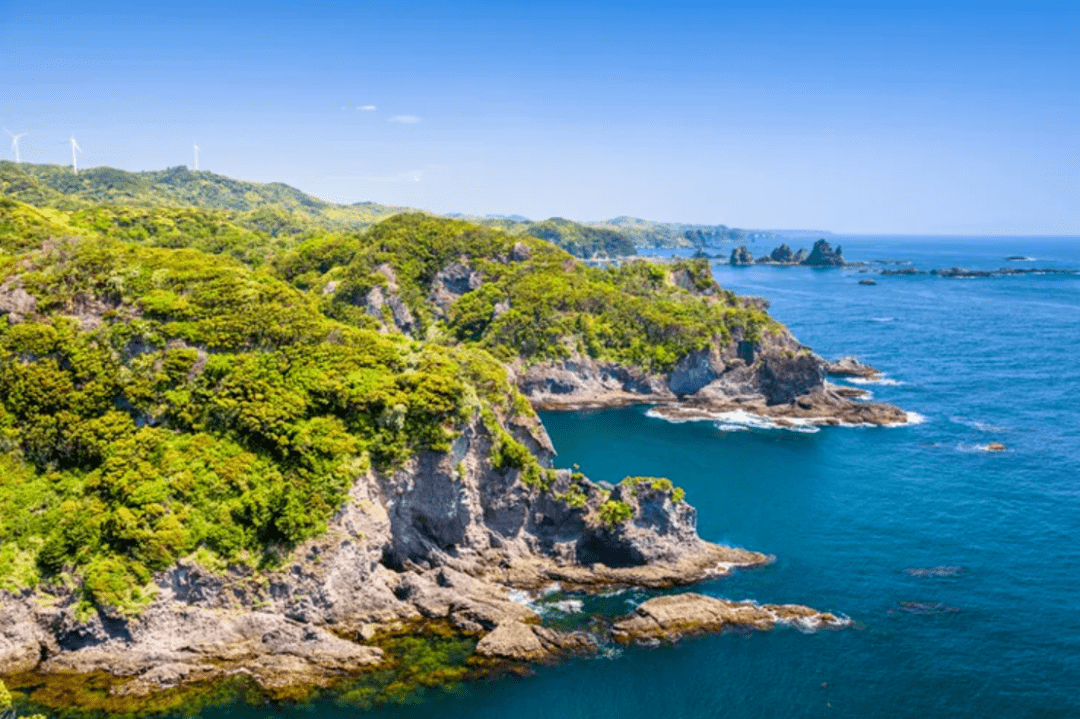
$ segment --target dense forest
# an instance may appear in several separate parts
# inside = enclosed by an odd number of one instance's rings
[[[663,372],[683,356],[740,327],[753,337],[773,321],[716,286],[706,261],[662,265],[640,261],[609,268],[590,267],[542,238],[420,213],[394,214],[356,230],[362,210],[342,219],[342,208],[310,206],[289,187],[212,181],[183,169],[139,175],[91,169],[66,179],[49,167],[0,164],[0,503],[0,591],[76,589],[85,608],[120,616],[139,612],[155,596],[152,575],[185,556],[205,567],[274,567],[296,543],[322,532],[358,475],[392,469],[419,451],[446,451],[465,425],[480,421],[496,437],[491,466],[518,468],[523,484],[543,492],[551,477],[505,427],[536,421],[532,408],[508,379],[506,365],[582,354]]]

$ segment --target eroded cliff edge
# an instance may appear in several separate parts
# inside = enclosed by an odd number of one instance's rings
[[[734,327],[729,340],[717,335],[708,347],[683,356],[669,372],[647,372],[622,363],[599,361],[577,353],[566,359],[528,364],[519,361],[513,368],[518,386],[539,410],[572,410],[644,404],[656,405],[654,413],[673,420],[720,419],[729,412],[746,412],[784,424],[900,426],[908,422],[908,413],[892,404],[860,401],[861,391],[828,382],[829,375],[847,376],[846,365],[828,362],[799,342],[786,327],[776,324],[752,337],[740,327]],[[743,297],[738,301],[763,312],[769,307],[765,299]],[[870,373],[864,376],[878,376],[877,370],[858,364]]]
[[[327,683],[387,662],[381,638],[431,622],[477,639],[476,654],[497,661],[536,661],[593,648],[594,636],[545,628],[515,593],[556,584],[573,591],[675,587],[768,561],[763,554],[706,543],[695,533],[696,514],[677,488],[661,478],[635,478],[616,487],[594,484],[578,473],[551,469],[552,446],[519,386],[537,406],[575,407],[652,401],[663,411],[712,413],[741,410],[840,423],[862,406],[825,384],[822,362],[766,315],[764,302],[739,298],[715,284],[706,264],[633,264],[609,270],[588,269],[544,242],[519,242],[460,223],[407,216],[383,223],[363,238],[330,238],[279,271],[286,281],[201,252],[79,240],[49,240],[3,268],[0,293],[0,382],[3,495],[13,509],[0,527],[1,550],[0,675],[110,676],[109,693],[135,695],[241,674],[268,688]],[[703,632],[740,622],[765,628],[764,616],[819,616],[812,610],[723,611],[699,607]]]
[[[296,548],[272,571],[257,574],[235,570],[213,572],[186,559],[156,577],[157,598],[135,618],[105,612],[80,613],[72,593],[7,595],[0,610],[0,674],[106,673],[119,678],[111,692],[137,695],[243,672],[265,687],[324,683],[378,664],[383,657],[375,639],[382,632],[425,619],[442,619],[463,633],[480,637],[478,655],[505,660],[544,661],[571,652],[591,652],[596,641],[588,635],[542,628],[534,611],[513,597],[512,590],[536,590],[557,581],[565,589],[591,591],[625,586],[661,588],[683,585],[770,560],[763,554],[704,542],[696,533],[696,512],[669,483],[650,478],[623,483],[610,491],[567,469],[545,473],[545,486],[526,486],[520,469],[492,467],[493,437],[480,420],[472,422],[446,453],[424,452],[390,474],[369,473],[357,479],[346,502],[323,535]],[[553,453],[543,428],[539,424],[513,428],[547,465]],[[621,641],[637,637],[633,622],[615,625]],[[749,612],[745,625],[762,627],[762,614]],[[722,629],[713,616],[699,631]],[[642,640],[653,640],[656,628],[640,631]],[[815,611],[802,608],[800,616],[819,617]]]

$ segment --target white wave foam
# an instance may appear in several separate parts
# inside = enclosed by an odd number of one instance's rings
[[[717,429],[721,431],[743,431],[755,429],[766,430],[780,430],[804,433],[816,433],[821,429],[809,419],[801,418],[785,418],[781,423],[743,410],[735,410],[718,414],[713,417]]]
[[[1007,449],[995,449],[991,448],[990,444],[978,444],[961,442],[957,446],[958,451],[965,453],[981,453],[985,452],[990,453],[1003,453],[1007,451]]]
[[[692,417],[669,417],[653,408],[646,412],[646,416],[663,420],[676,424],[701,421],[711,421],[719,431],[748,431],[753,430],[784,431],[809,434],[820,432],[822,425],[850,428],[871,428],[879,425],[867,423],[832,423],[825,417],[786,418],[776,421],[742,410],[731,411]],[[925,422],[925,417],[915,412],[905,412],[906,418],[903,422],[889,423],[880,426],[892,428],[916,425]]]
[[[807,617],[797,617],[787,621],[781,620],[781,623],[786,623],[793,627],[802,633],[807,634],[815,633],[824,629],[837,629],[850,626],[854,623],[849,617],[839,614],[834,614],[835,620],[831,621],[825,620],[819,615]]]
[[[623,654],[623,648],[616,646],[611,645],[607,646],[604,646],[598,649],[597,657],[600,658],[612,660],[620,658]]]
[[[895,317],[873,317],[870,321],[879,322],[890,322],[895,321]]]
[[[916,412],[907,411],[905,413],[906,417],[906,421],[897,423],[887,424],[883,426],[890,427],[897,427],[912,426],[922,424],[926,421],[926,417]]]
[[[552,582],[539,591],[542,598],[561,591],[562,591],[561,585],[557,582]]]
[[[853,384],[863,385],[872,384],[886,386],[902,386],[906,384],[905,382],[889,378],[884,376],[875,378],[853,377],[843,377],[843,380]]]
[[[1009,431],[1008,427],[988,423],[959,416],[952,416],[949,420],[956,424],[976,429],[982,432],[995,434],[998,433],[1005,433]]]
[[[509,590],[507,593],[508,598],[514,602],[522,605],[529,609],[541,617],[547,613],[547,608],[537,603],[531,594],[522,590]]]
[[[550,608],[554,609],[565,614],[573,614],[582,613],[584,606],[584,602],[579,599],[565,599],[559,601],[553,602],[549,604]]]

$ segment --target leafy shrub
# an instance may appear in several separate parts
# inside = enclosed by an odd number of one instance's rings
[[[633,515],[633,510],[629,504],[620,500],[608,500],[601,505],[598,511],[599,520],[604,525],[612,529],[630,519]]]

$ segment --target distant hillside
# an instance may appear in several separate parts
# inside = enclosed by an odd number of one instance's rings
[[[615,230],[595,227],[563,218],[555,217],[537,222],[532,221],[519,215],[494,215],[480,216],[451,213],[445,217],[464,220],[484,226],[503,230],[511,234],[529,236],[549,241],[577,257],[585,259],[603,259],[636,255],[637,251],[633,239],[625,233]]]
[[[773,231],[732,228],[723,225],[708,225],[658,222],[627,216],[622,216],[602,222],[585,222],[587,226],[602,229],[615,230],[630,238],[637,247],[657,248],[664,247],[703,247],[715,245],[725,242],[743,242],[761,239],[774,239],[778,237]]]
[[[298,232],[316,229],[337,230],[359,230],[381,219],[408,209],[365,202],[347,206],[323,201],[282,183],[265,184],[241,181],[206,171],[193,171],[181,166],[159,171],[131,172],[109,167],[96,167],[83,170],[76,175],[66,166],[0,162],[0,190],[8,197],[41,207],[45,206],[67,210],[81,209],[90,205],[119,205],[137,207],[193,208],[228,211],[243,224],[252,223],[254,229]]]
[[[33,210],[8,205],[0,209],[11,236],[26,237],[42,232],[56,234],[75,229],[116,232],[159,246],[191,246],[214,252],[224,251],[254,266],[261,265],[266,245],[251,234],[278,239],[274,247],[282,250],[315,235],[328,232],[356,232],[386,218],[412,209],[369,202],[341,205],[315,198],[283,183],[253,183],[180,166],[159,171],[131,172],[109,167],[86,168],[75,174],[66,166],[0,161],[0,196],[29,205]],[[706,247],[780,237],[773,232],[704,225],[656,222],[625,216],[602,222],[584,223],[557,217],[535,222],[518,215],[469,216],[457,214],[448,216],[549,241],[576,256],[589,259],[637,255],[637,248]],[[50,216],[48,210],[70,214]]]

